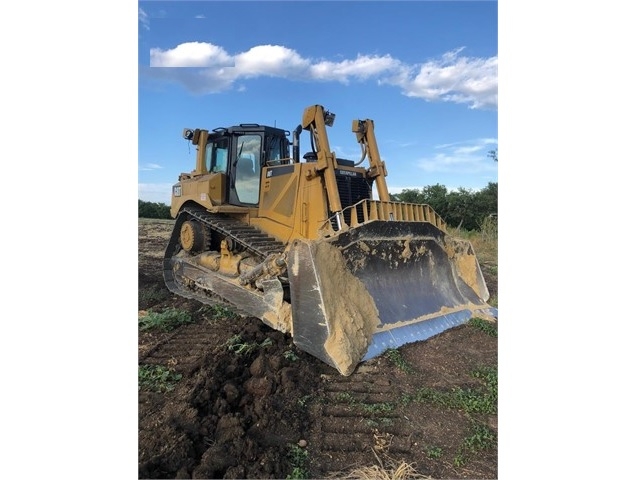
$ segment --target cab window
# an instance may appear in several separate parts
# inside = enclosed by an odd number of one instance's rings
[[[280,160],[282,159],[281,144],[281,137],[272,137],[267,150],[267,160],[268,162]]]
[[[221,138],[212,143],[208,143],[206,149],[207,168],[210,173],[226,173],[228,164],[228,149],[229,142],[227,138]]]

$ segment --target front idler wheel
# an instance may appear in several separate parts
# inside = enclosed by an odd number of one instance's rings
[[[186,251],[193,254],[203,253],[208,247],[208,232],[205,226],[199,222],[194,220],[190,220],[183,223],[180,233],[180,240],[182,248]]]

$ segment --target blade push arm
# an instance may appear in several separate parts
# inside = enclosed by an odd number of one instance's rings
[[[352,123],[352,130],[356,135],[357,140],[361,145],[363,152],[363,159],[366,154],[369,157],[370,167],[368,171],[368,176],[375,179],[376,185],[380,200],[385,202],[390,201],[390,198],[385,178],[387,174],[385,163],[381,160],[374,132],[374,120],[366,119],[364,120],[354,120]]]
[[[317,165],[315,169],[316,173],[323,176],[325,183],[329,200],[330,209],[333,213],[341,211],[342,209],[335,173],[335,169],[338,168],[335,155],[330,149],[327,133],[325,126],[333,126],[334,115],[327,111],[320,105],[315,105],[306,108],[303,115],[302,128],[311,132],[313,136],[317,149]]]

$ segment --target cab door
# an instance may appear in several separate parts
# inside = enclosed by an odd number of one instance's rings
[[[232,173],[232,184],[230,190],[230,203],[243,206],[256,206],[259,200],[261,169],[262,135],[255,133],[245,133],[235,137],[235,144],[236,146],[231,167]]]

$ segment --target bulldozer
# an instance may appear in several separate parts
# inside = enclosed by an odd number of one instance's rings
[[[446,222],[428,205],[392,201],[386,184],[387,168],[379,153],[372,119],[354,120],[351,127],[362,152],[360,160],[339,159],[330,148],[327,129],[334,124],[335,115],[321,105],[312,105],[303,110],[302,121],[293,131],[250,123],[210,130],[184,128],[182,135],[196,150],[195,170],[181,174],[172,188],[171,215],[176,221],[162,262],[165,285],[173,293],[211,305],[226,304],[242,315],[256,317],[275,330],[291,335],[294,345],[338,370],[343,376],[351,375],[359,363],[405,344],[424,340],[479,316],[498,318],[498,311],[488,304],[489,293],[471,243],[448,234]],[[310,151],[301,156],[301,133],[309,131]]]

